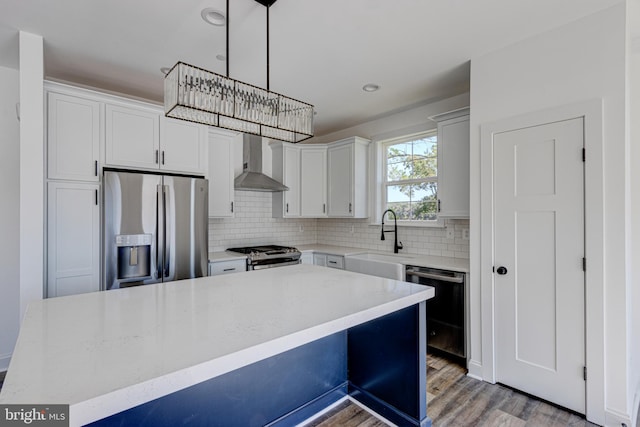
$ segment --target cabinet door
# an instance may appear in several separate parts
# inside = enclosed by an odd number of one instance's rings
[[[326,201],[327,187],[327,149],[323,147],[321,148],[313,148],[301,147],[301,187],[300,191],[301,203],[301,215],[305,217],[323,217],[327,216],[327,199]]]
[[[96,101],[55,93],[48,93],[48,99],[47,118],[48,178],[85,181],[98,181],[98,169],[100,138],[100,104]]]
[[[469,154],[470,150],[469,143],[469,116],[465,116],[438,123],[438,181],[439,217],[469,218],[469,167]]]
[[[161,117],[160,144],[160,168],[164,170],[188,173],[199,173],[204,174],[207,172],[206,137],[206,128],[201,125],[184,121]]]
[[[314,252],[313,259],[313,263],[314,265],[325,266],[326,268],[327,264],[327,255],[325,254],[315,254]]]
[[[284,157],[283,184],[289,187],[288,191],[283,192],[284,196],[284,217],[300,217],[300,179],[301,175],[300,162],[300,150],[296,147],[285,146],[283,154]]]
[[[99,184],[85,184],[50,182],[48,186],[48,221],[47,234],[48,238],[47,253],[47,296],[52,297],[70,295],[96,291],[100,290],[100,213],[98,192]]]
[[[126,166],[150,169],[158,169],[160,160],[159,143],[159,113],[148,110],[106,104],[106,156],[105,163],[114,166]]]
[[[328,216],[343,217],[349,217],[353,216],[353,202],[352,195],[354,190],[353,169],[353,144],[349,144],[336,147],[329,147],[328,152],[328,171],[329,177],[328,181],[329,205]]]
[[[209,132],[209,145],[208,149],[209,157],[209,217],[234,217],[234,150],[235,135],[213,131]]]

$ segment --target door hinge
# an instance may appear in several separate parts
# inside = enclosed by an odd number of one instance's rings
[[[582,150],[582,161],[585,162],[586,160],[586,150],[584,147]]]
[[[587,265],[586,262],[586,257],[583,257],[582,262],[582,267],[584,272],[586,272]]]
[[[587,378],[587,368],[585,365],[583,368],[583,378],[586,382]]]

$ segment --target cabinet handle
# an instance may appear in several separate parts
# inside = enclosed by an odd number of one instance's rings
[[[232,200],[231,205],[231,213],[235,212],[234,211],[234,203]]]
[[[98,162],[96,159],[94,162],[94,173],[97,178],[98,175]]]
[[[98,206],[99,202],[98,197],[99,199],[98,190],[97,188],[95,191],[95,205]]]
[[[286,211],[288,214],[289,210],[289,205],[290,204],[286,203]]]
[[[159,162],[159,150],[155,150],[155,163],[158,164]]]
[[[352,203],[349,203],[349,213],[352,213]]]
[[[323,204],[323,213],[326,213],[326,204]]]
[[[234,271],[236,270],[235,266],[234,268],[227,268],[222,270],[226,272],[229,271]]]
[[[165,163],[165,152],[163,149],[162,154],[162,165],[166,164]]]
[[[437,212],[440,212],[441,210],[441,201],[442,200],[438,199],[437,206]]]

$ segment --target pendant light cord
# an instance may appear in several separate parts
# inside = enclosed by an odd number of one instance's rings
[[[226,0],[226,53],[226,77],[229,78],[229,26],[230,28],[229,21],[229,0]]]
[[[269,12],[271,6],[267,5],[266,10],[266,29],[267,33],[266,38],[266,44],[267,42],[266,51],[267,55],[266,56],[267,69],[266,78],[267,76],[266,83],[266,88],[268,92],[270,89],[270,64],[269,60],[270,56],[270,42],[269,38],[270,32],[270,27]]]

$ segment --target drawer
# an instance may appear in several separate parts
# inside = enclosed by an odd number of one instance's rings
[[[246,271],[246,259],[239,259],[237,260],[221,261],[213,262],[209,263],[209,276],[242,272]]]
[[[326,264],[327,267],[342,269],[344,269],[344,258],[343,256],[331,255],[327,255],[327,259]]]

